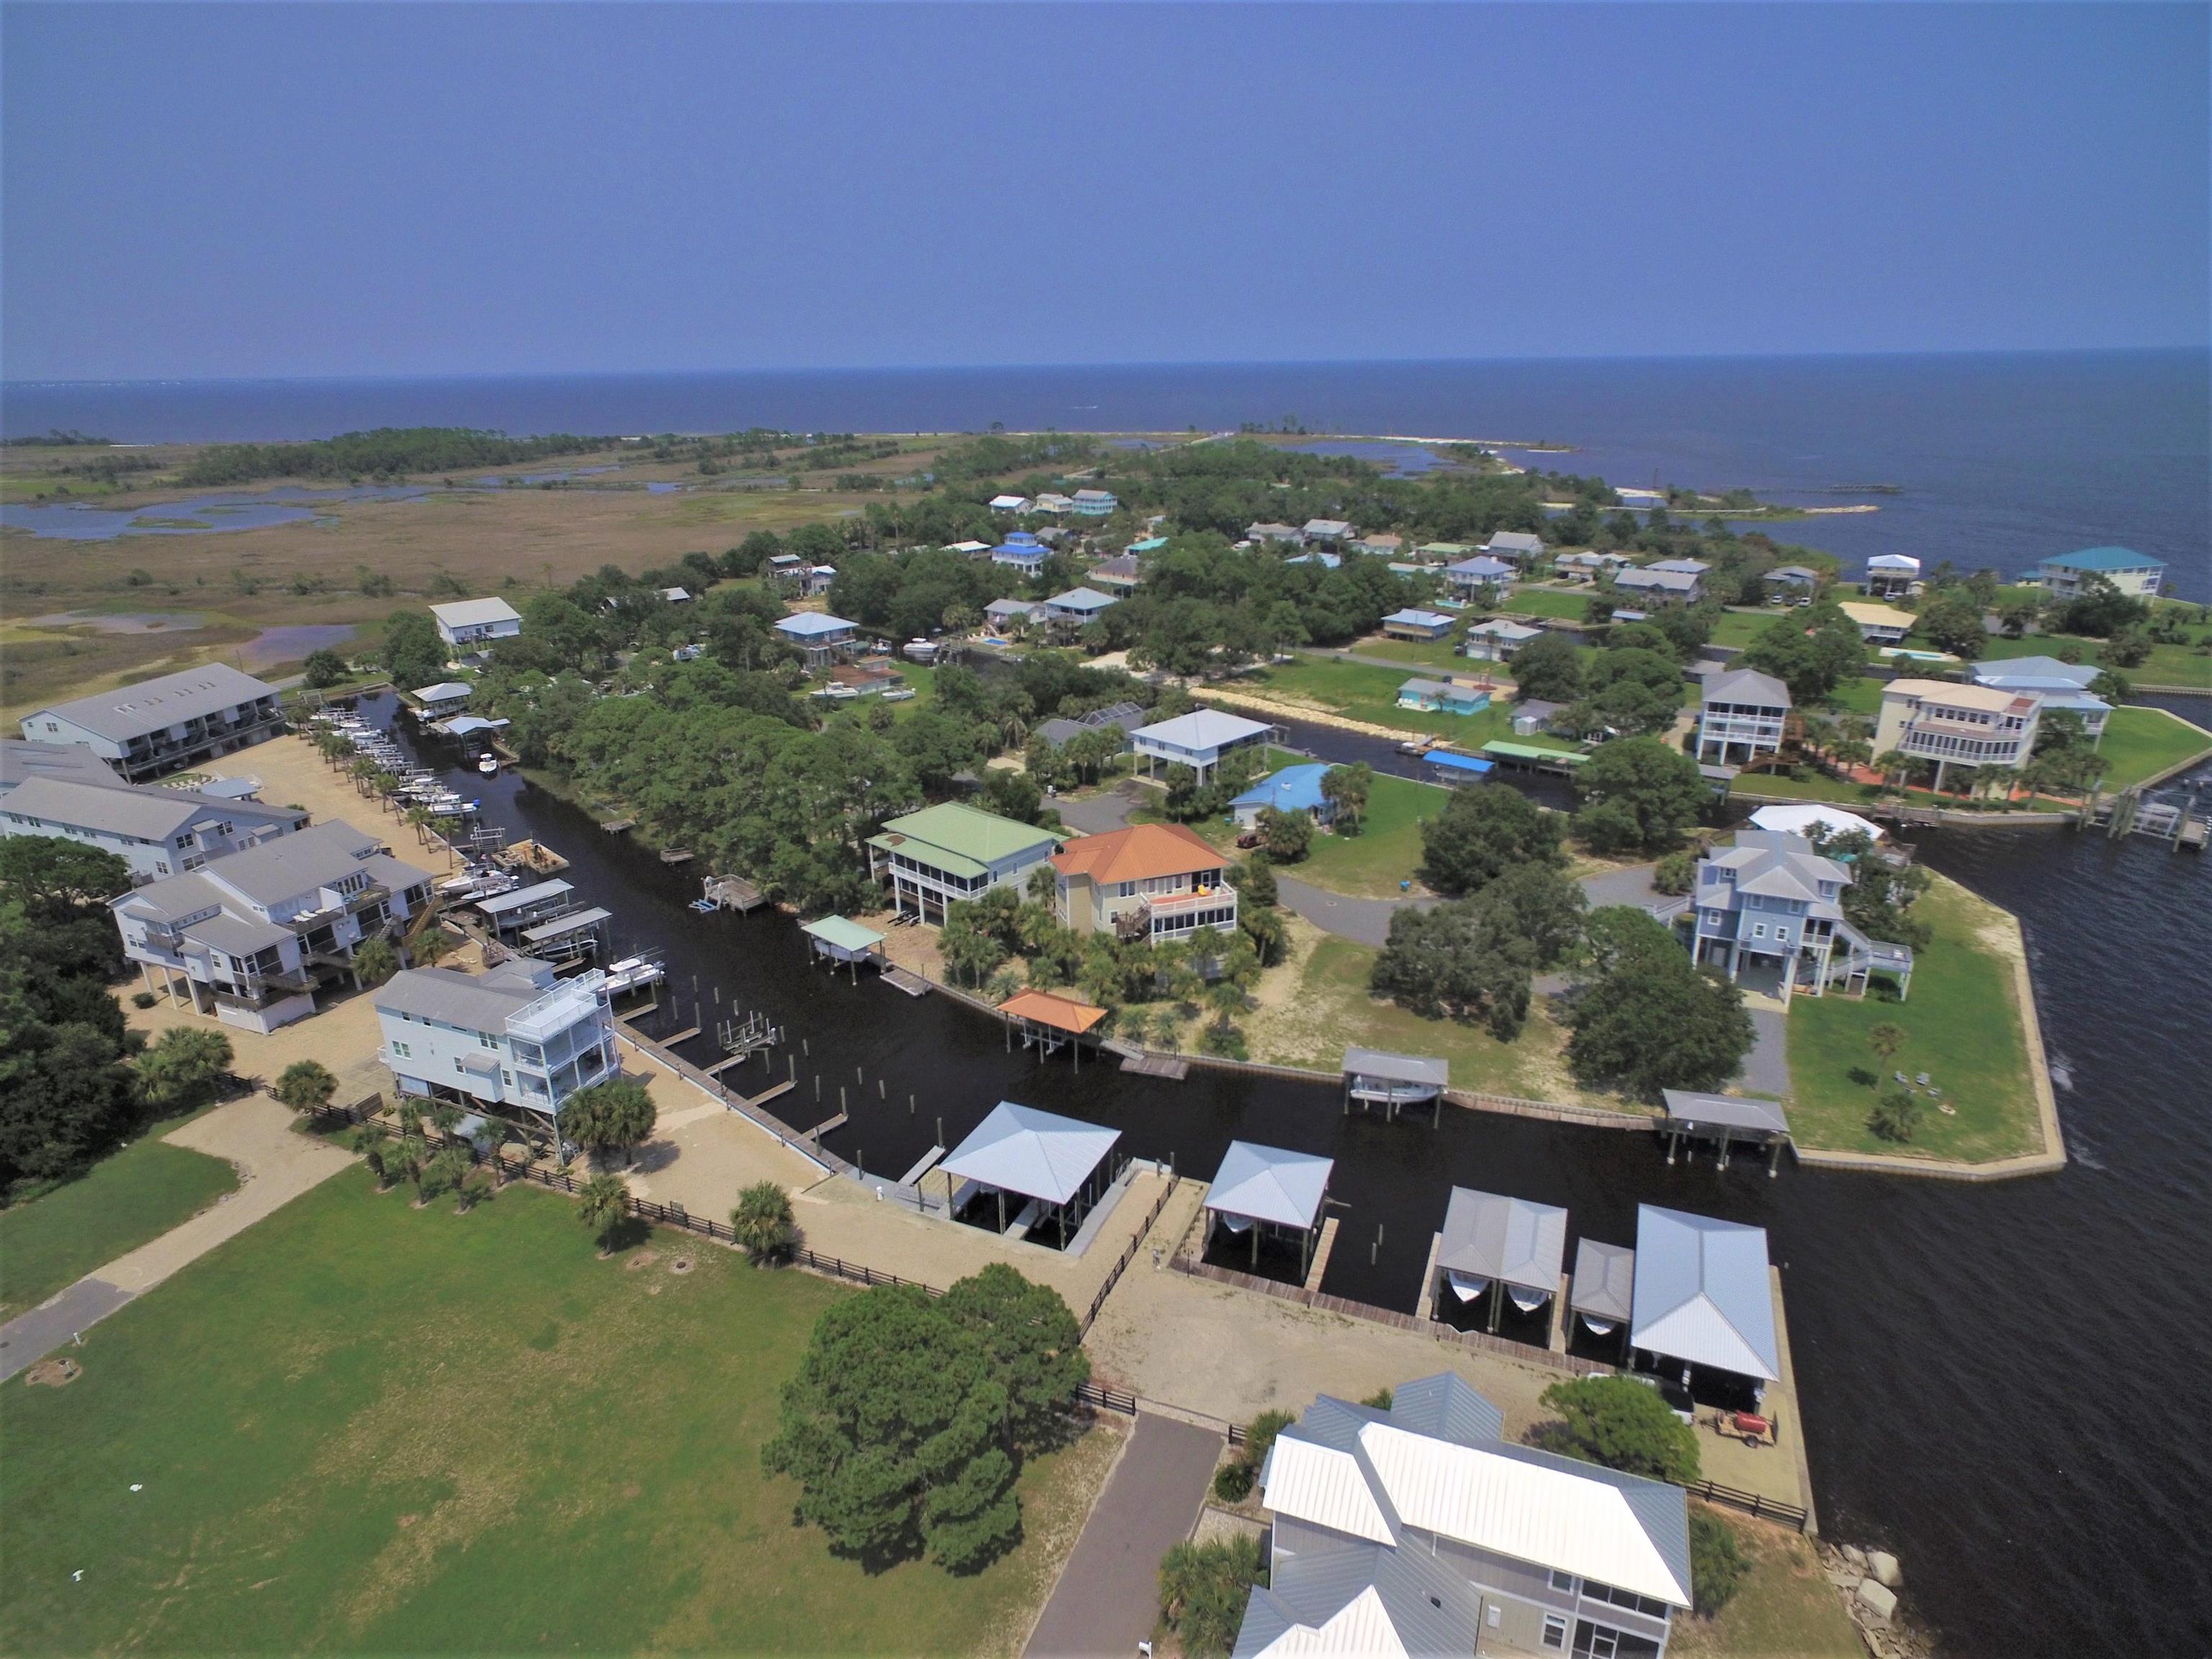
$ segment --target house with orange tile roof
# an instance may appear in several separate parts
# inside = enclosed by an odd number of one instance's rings
[[[1050,860],[1057,877],[1057,914],[1062,924],[1079,933],[1112,932],[1125,939],[1146,938],[1155,943],[1188,937],[1204,929],[1233,933],[1237,925],[1237,893],[1227,882],[1224,855],[1185,826],[1146,823],[1072,841]]]

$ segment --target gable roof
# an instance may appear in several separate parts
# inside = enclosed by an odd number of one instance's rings
[[[1543,544],[1540,537],[1533,533],[1502,530],[1492,532],[1484,546],[1493,552],[1502,550],[1528,554],[1541,553]]]
[[[1516,574],[1512,567],[1493,558],[1479,556],[1449,564],[1445,568],[1447,575],[1455,575],[1487,580],[1510,577]]]
[[[943,1163],[947,1175],[1053,1203],[1065,1203],[1078,1191],[1120,1139],[1121,1132],[1012,1103],[1002,1101]]]
[[[1395,623],[1403,625],[1433,629],[1449,626],[1455,619],[1447,613],[1417,608],[1404,608],[1387,615],[1381,619],[1385,624]]]
[[[123,786],[101,765],[106,782],[61,775],[33,775],[0,799],[0,812],[58,825],[152,842],[165,841],[200,819],[216,816],[251,825],[289,824],[305,817],[305,812],[165,788],[143,788]]]
[[[121,781],[105,761],[83,744],[48,743],[16,737],[0,737],[0,792],[9,791],[34,778],[54,778],[106,787],[118,785]]]
[[[372,993],[375,1010],[486,1033],[503,1032],[507,1018],[535,1000],[543,993],[523,980],[492,975],[473,975],[446,968],[404,969]]]
[[[1631,1346],[1654,1353],[1741,1375],[1773,1380],[1780,1375],[1770,1284],[1766,1236],[1764,1229],[1648,1205],[1638,1205]]]
[[[229,854],[210,864],[204,873],[260,906],[279,904],[356,873],[380,844],[341,820],[332,820]],[[428,882],[430,874],[401,865],[402,868]]]
[[[35,717],[63,720],[98,736],[119,743],[155,732],[202,716],[276,695],[272,687],[223,664],[213,663],[155,678],[110,692],[96,694],[34,710]]]
[[[1226,862],[1224,856],[1185,825],[1145,823],[1070,841],[1050,862],[1063,876],[1086,876],[1097,884],[1109,884],[1221,869]]]
[[[1786,1134],[1790,1127],[1784,1109],[1780,1103],[1753,1097],[1662,1089],[1668,1118],[1690,1124],[1706,1124]]]
[[[1328,1158],[1232,1139],[1214,1176],[1205,1201],[1207,1209],[1297,1229],[1310,1229],[1317,1223],[1334,1161]]]
[[[1449,1060],[1443,1058],[1396,1054],[1354,1046],[1346,1048],[1340,1065],[1344,1074],[1443,1087],[1449,1085]]]
[[[1977,684],[2015,690],[2068,689],[2086,691],[2102,670],[2094,664],[2069,664],[2047,655],[1978,661],[1969,665],[1970,676]]]
[[[1514,1197],[1455,1187],[1451,1191],[1437,1259],[1438,1267],[1552,1294],[1558,1289],[1565,1253],[1568,1212],[1564,1209]]]

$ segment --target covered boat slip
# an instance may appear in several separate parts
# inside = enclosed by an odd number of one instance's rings
[[[1586,1238],[1578,1239],[1569,1302],[1576,1327],[1613,1356],[1625,1354],[1633,1306],[1634,1249]],[[1570,1347],[1576,1333],[1570,1331]]]
[[[1738,1407],[1746,1395],[1755,1411],[1767,1386],[1782,1376],[1766,1237],[1764,1229],[1644,1204],[1638,1210],[1638,1240],[1632,1271],[1632,1358],[1647,1358],[1662,1374],[1676,1375],[1699,1400]]]
[[[856,982],[859,965],[864,961],[877,961],[884,936],[842,915],[834,915],[803,924],[801,931],[809,936],[813,955],[828,961],[833,966],[848,964]]]
[[[1405,1106],[1426,1103],[1440,1113],[1443,1093],[1449,1085],[1449,1062],[1443,1059],[1395,1054],[1352,1046],[1344,1052],[1342,1072],[1346,1114],[1354,1100],[1365,1109],[1379,1104],[1392,1119]]]
[[[1433,1273],[1427,1287],[1431,1318],[1456,1328],[1501,1334],[1548,1347],[1554,1345],[1569,1217],[1565,1209],[1500,1194],[1455,1187],[1435,1249]]]
[[[1662,1091],[1666,1110],[1657,1129],[1668,1146],[1668,1164],[1674,1164],[1679,1149],[1688,1158],[1694,1141],[1709,1139],[1717,1145],[1719,1169],[1727,1169],[1732,1145],[1743,1142],[1765,1152],[1770,1178],[1776,1175],[1782,1148],[1790,1139],[1790,1127],[1786,1113],[1780,1103],[1757,1097],[1709,1094],[1669,1089]]]
[[[1107,1017],[1108,1010],[1044,991],[1025,988],[999,1005],[999,1012],[1006,1018],[1009,1049],[1015,1032],[1019,1031],[1024,1048],[1035,1048],[1040,1059],[1048,1058],[1064,1047],[1070,1050],[1073,1065],[1079,1070],[1083,1043]]]
[[[1290,1282],[1304,1285],[1312,1276],[1326,1225],[1324,1213],[1334,1160],[1324,1157],[1237,1140],[1229,1145],[1205,1199],[1206,1254],[1221,1253],[1220,1264],[1261,1274],[1263,1249],[1280,1264]]]
[[[940,1165],[950,1194],[950,1212],[957,1219],[999,1232],[1005,1237],[1066,1249],[1118,1175],[1110,1158],[1121,1132],[1009,1102],[1001,1102]]]
[[[567,915],[579,908],[574,887],[568,881],[554,878],[477,899],[472,904],[498,943],[511,946],[522,946],[525,931]]]
[[[520,930],[520,940],[529,955],[560,963],[579,961],[596,954],[605,944],[604,927],[611,918],[611,912],[597,907],[568,912],[552,921]]]

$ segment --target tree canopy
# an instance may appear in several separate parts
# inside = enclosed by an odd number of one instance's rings
[[[1627,1376],[1602,1376],[1555,1382],[1543,1391],[1541,1404],[1559,1414],[1559,1421],[1546,1425],[1541,1439],[1547,1449],[1615,1470],[1680,1485],[1693,1483],[1699,1478],[1700,1461],[1695,1432],[1678,1419],[1659,1391]]]
[[[1754,1030],[1738,988],[1692,965],[1686,952],[1670,940],[1664,954],[1655,947],[1632,945],[1611,971],[1586,989],[1577,1006],[1566,1056],[1576,1075],[1591,1084],[1615,1085],[1637,1097],[1656,1102],[1662,1089],[1716,1090],[1734,1075],[1754,1041]]]
[[[1455,897],[1475,892],[1510,867],[1528,862],[1564,866],[1564,821],[1507,785],[1486,782],[1454,790],[1442,811],[1421,823],[1424,858],[1419,873],[1424,882],[1438,892]]]
[[[1695,823],[1711,799],[1711,793],[1695,760],[1653,737],[1626,738],[1603,745],[1576,775],[1575,787],[1583,803],[1575,817],[1576,833],[1595,850],[1602,853],[1660,852],[1670,847],[1684,830]]]

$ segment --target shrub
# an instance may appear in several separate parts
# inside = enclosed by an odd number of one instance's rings
[[[1678,896],[1688,893],[1695,884],[1696,860],[1688,852],[1676,852],[1661,859],[1654,870],[1652,884],[1657,892],[1670,896]]]
[[[1252,1587],[1264,1579],[1265,1569],[1256,1537],[1240,1534],[1231,1538],[1200,1544],[1187,1542],[1176,1544],[1162,1561],[1159,1577],[1159,1604],[1163,1621],[1176,1633],[1187,1656],[1228,1655],[1236,1643]]]
[[[1225,1463],[1217,1470],[1212,1485],[1215,1497],[1224,1503],[1235,1504],[1241,1502],[1249,1495],[1257,1478],[1254,1466],[1240,1458]]]
[[[1911,1141],[1921,1112],[1916,1092],[1899,1085],[1882,1091],[1868,1120],[1869,1129],[1881,1139],[1900,1144]]]
[[[1689,1517],[1692,1595],[1695,1612],[1710,1619],[1728,1604],[1752,1569],[1752,1563],[1743,1553],[1734,1528],[1717,1516],[1694,1511]]]
[[[1680,1421],[1657,1391],[1630,1377],[1613,1375],[1553,1383],[1540,1396],[1543,1406],[1559,1413],[1560,1422],[1544,1426],[1543,1443],[1550,1450],[1627,1473],[1685,1485],[1698,1479],[1700,1457],[1692,1428]]]
[[[787,1192],[775,1182],[763,1181],[744,1188],[730,1218],[737,1241],[755,1265],[769,1265],[789,1256],[799,1237]]]
[[[134,1006],[142,1010],[151,1009],[159,1000],[153,992],[142,990],[132,994],[131,1000]]]

